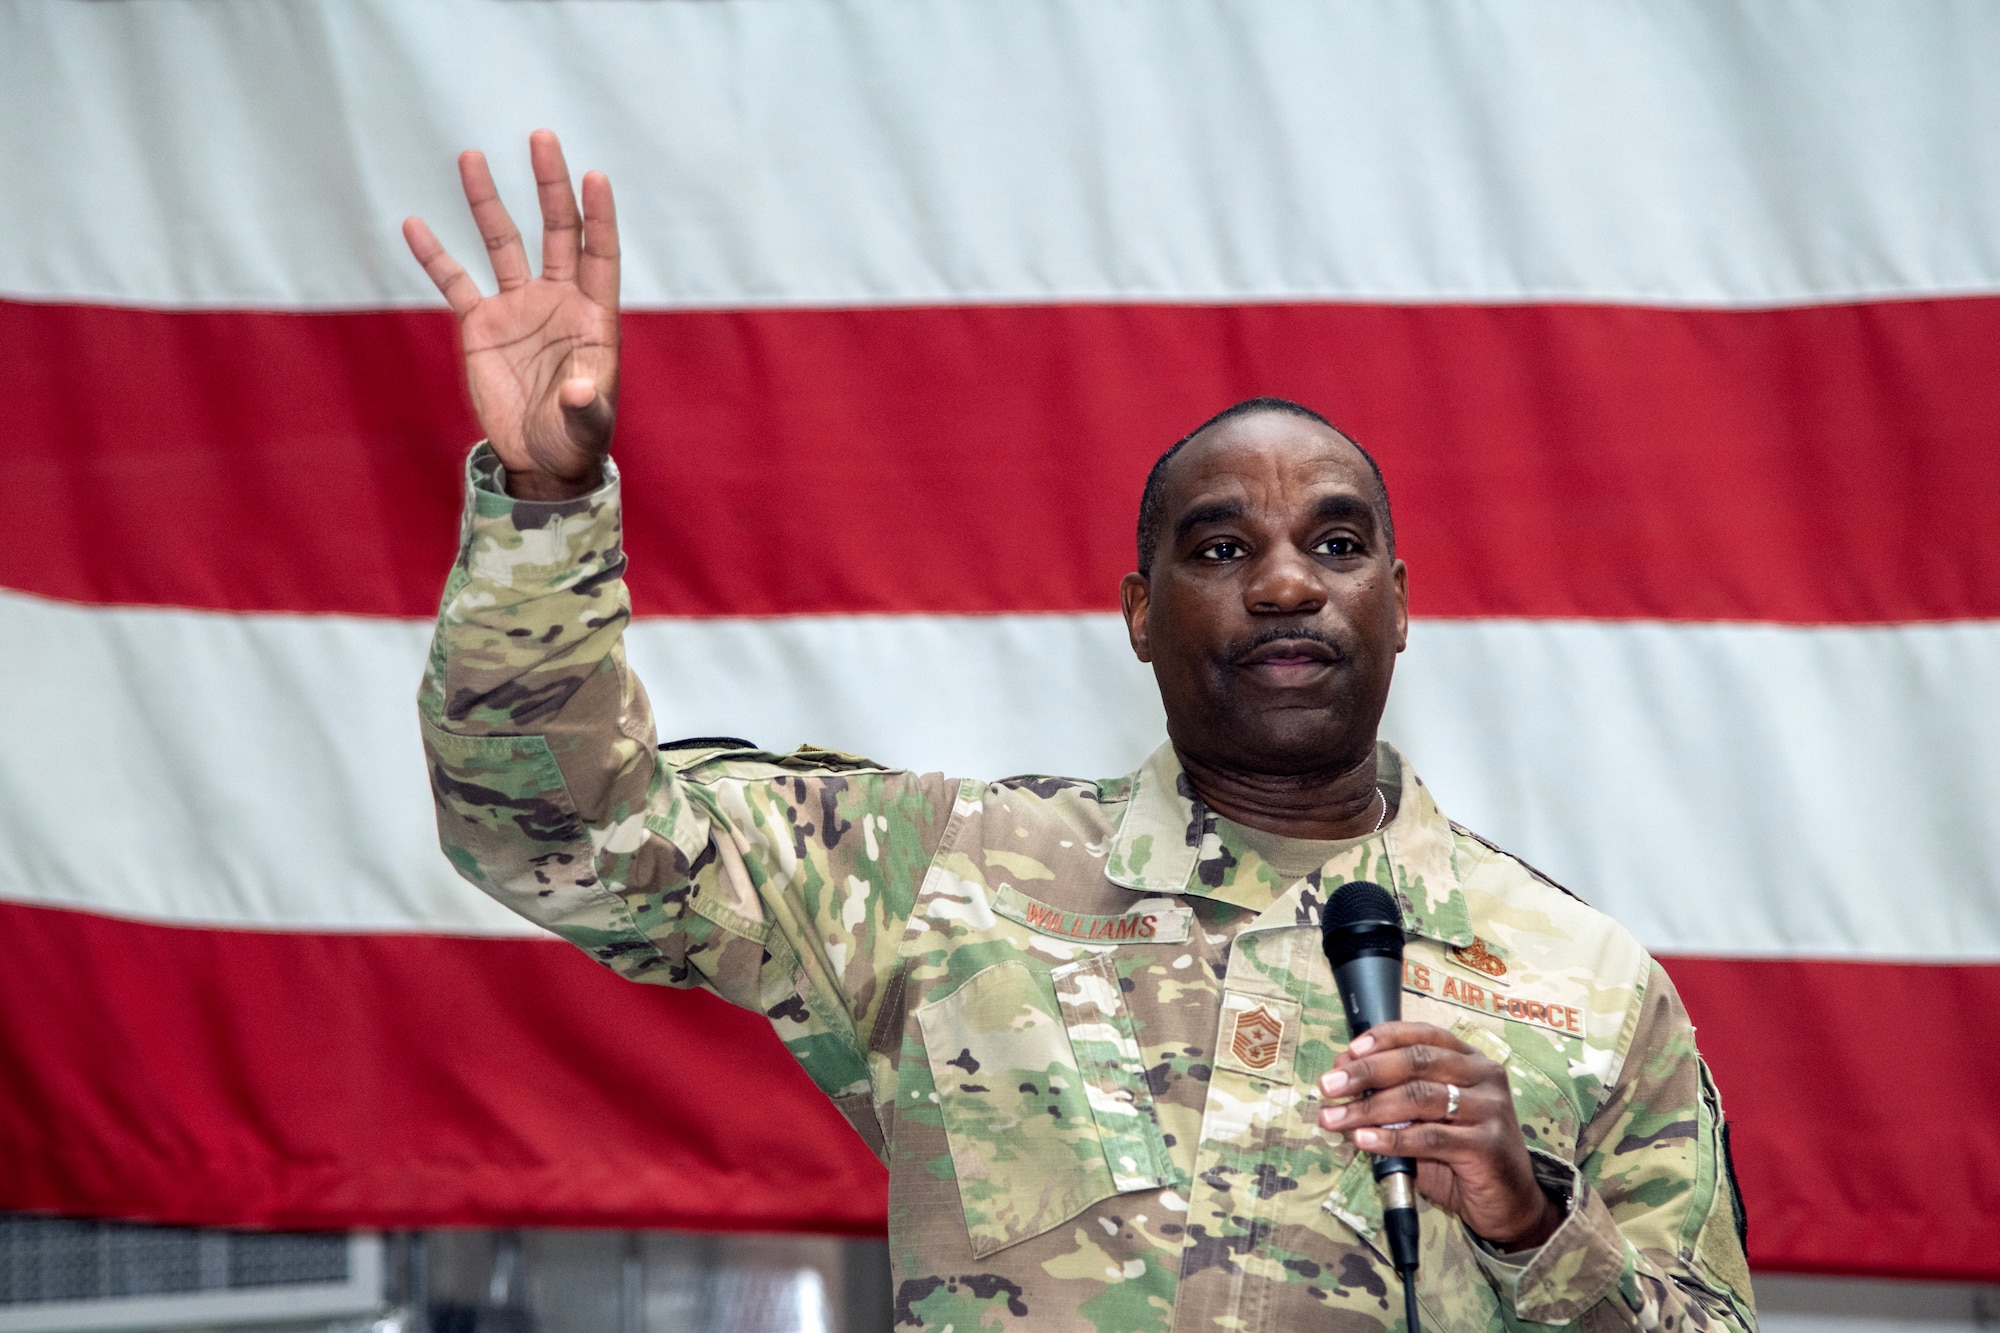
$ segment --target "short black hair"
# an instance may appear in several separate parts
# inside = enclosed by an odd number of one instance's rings
[[[1163,494],[1165,476],[1172,459],[1196,437],[1215,427],[1240,417],[1262,412],[1282,413],[1314,422],[1334,432],[1356,449],[1367,464],[1374,481],[1388,553],[1394,557],[1395,537],[1388,491],[1380,467],[1370,453],[1354,437],[1311,408],[1291,400],[1272,396],[1260,396],[1238,402],[1209,418],[1172,445],[1155,461],[1146,480],[1140,503],[1136,531],[1139,574],[1149,576],[1165,521]]]

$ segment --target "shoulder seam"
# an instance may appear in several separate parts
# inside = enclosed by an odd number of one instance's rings
[[[684,741],[660,745],[659,750],[677,757],[667,761],[683,781],[706,787],[731,777],[744,778],[744,774],[725,771],[710,773],[704,771],[715,765],[763,764],[780,772],[755,775],[748,780],[807,778],[869,774],[921,776],[912,769],[885,764],[860,756],[808,745],[784,752],[754,748],[732,748],[718,743],[736,738],[694,738],[707,743],[699,745]]]
[[[996,779],[984,786],[1011,790],[1024,790],[1046,799],[1054,795],[1056,791],[1078,791],[1101,804],[1103,800],[1101,784],[1087,779],[1032,773],[1024,773]]]
[[[1511,852],[1472,830],[1454,821],[1448,821],[1454,831],[1485,847],[1492,852],[1517,864],[1534,878],[1585,906],[1590,905],[1577,894],[1516,854]]]

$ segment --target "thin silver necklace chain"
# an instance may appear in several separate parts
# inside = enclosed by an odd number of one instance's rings
[[[1387,810],[1386,796],[1378,786],[1376,793],[1381,808],[1376,822],[1370,832],[1370,836],[1379,831],[1386,820]]]

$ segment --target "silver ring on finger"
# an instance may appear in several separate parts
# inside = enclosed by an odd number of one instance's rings
[[[1446,1106],[1443,1118],[1448,1121],[1454,1119],[1460,1106],[1462,1090],[1459,1086],[1446,1084],[1447,1093]]]

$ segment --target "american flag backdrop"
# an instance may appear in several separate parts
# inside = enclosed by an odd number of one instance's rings
[[[1759,1268],[2000,1279],[2000,76],[2000,8],[1970,0],[1602,0],[857,0],[0,3],[0,1207],[286,1227],[587,1224],[879,1230],[883,1174],[754,1015],[614,978],[460,883],[436,848],[413,707],[422,654],[456,537],[461,457],[475,438],[447,315],[397,235],[412,212],[474,260],[452,156],[482,146],[534,247],[525,135],[545,124],[619,192],[627,314],[620,434],[638,664],[668,735],[734,734],[777,749],[808,741],[956,774],[1125,772],[1161,737],[1159,702],[1114,613],[1142,476],[1159,450],[1217,408],[1259,393],[1303,400],[1368,444],[1387,472],[1416,617],[1386,726],[1450,813],[1631,925],[1679,983],[1722,1088]]]

